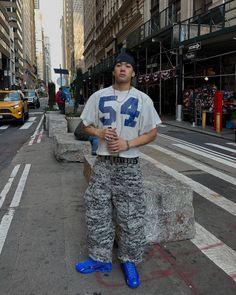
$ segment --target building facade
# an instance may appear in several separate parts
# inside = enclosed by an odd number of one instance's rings
[[[90,68],[96,65],[95,43],[95,39],[96,17],[96,6],[99,8],[100,1],[96,1],[96,3],[92,0],[87,0],[89,1],[84,1],[84,55],[85,71],[86,71]]]
[[[84,55],[83,57],[84,49],[84,27],[83,8],[83,1],[79,0],[74,0],[73,7],[73,21],[74,29],[73,27],[74,33],[73,32],[74,38],[74,63],[75,69],[74,74],[76,70],[76,68],[80,68],[84,71]]]
[[[34,88],[36,83],[36,53],[35,30],[35,16],[34,12],[35,6],[34,0],[25,0],[23,1],[22,2],[22,16],[23,46],[23,56],[24,70],[23,81],[24,87],[29,88]]]
[[[73,15],[73,0],[64,0],[63,3],[63,17],[62,22],[63,22],[62,26],[63,30],[63,41],[62,45],[64,53],[63,56],[64,57],[63,64],[63,68],[68,70],[69,71],[69,75],[65,77],[67,82],[67,85],[73,79],[73,75],[75,66],[74,53],[74,36]]]
[[[35,35],[36,49],[36,53],[37,73],[37,77],[38,83],[44,82],[45,80],[45,60],[44,41],[44,35],[42,23],[42,15],[39,9],[35,9]]]
[[[84,45],[84,49],[85,71],[89,72],[86,77],[90,85],[85,87],[85,97],[89,96],[91,92],[98,88],[103,87],[111,83],[112,79],[111,68],[114,56],[123,49],[127,47],[126,43],[128,35],[142,25],[146,20],[150,19],[150,10],[151,0],[133,0],[129,1],[125,0],[97,0],[96,2],[92,1],[84,1],[84,34],[85,38]],[[98,77],[92,85],[89,77],[90,77],[92,73]],[[105,64],[105,68],[103,65],[104,74],[100,74],[99,65],[97,68],[96,65]]]
[[[148,19],[150,19],[150,0],[135,0],[130,1],[114,0],[110,0],[106,1],[102,0],[97,0],[96,3],[93,1],[84,1],[84,10],[85,46],[84,50],[85,66],[86,70],[100,62],[103,59],[113,55],[122,48],[126,46],[126,39],[128,35],[142,24]]]
[[[10,31],[10,27],[8,21],[8,15],[6,11],[4,5],[3,7],[0,1],[0,89],[6,88],[10,86],[10,77],[11,73],[9,72],[10,68],[11,54],[11,46]]]
[[[40,9],[40,4],[39,0],[34,0],[35,9]]]
[[[93,91],[111,83],[111,74],[112,65],[115,55],[121,50],[127,50],[133,54],[137,61],[136,80],[134,85],[150,95],[160,115],[175,115],[180,120],[187,107],[189,120],[197,122],[198,114],[204,109],[212,113],[214,94],[216,90],[222,90],[231,100],[227,102],[233,110],[234,106],[236,87],[235,65],[236,53],[236,0],[180,0],[122,1],[90,1],[86,1],[84,10],[85,26],[85,47],[84,51],[86,72],[84,76],[85,84],[84,90],[86,97]],[[92,16],[91,11],[96,17],[95,21]],[[227,106],[225,106],[225,113],[227,113]],[[190,97],[186,96],[190,93]]]
[[[14,34],[15,66],[15,70],[16,84],[21,87],[23,85],[24,67],[23,46],[23,39],[22,18],[22,1],[18,0],[14,1],[7,0],[3,1],[1,0],[0,3],[4,8],[6,11],[8,16],[8,20],[10,27],[12,27]]]
[[[50,40],[48,36],[44,36],[44,46],[45,62],[45,74],[44,72],[45,82],[47,86],[50,81],[51,83],[51,62],[50,45]]]
[[[172,0],[167,1],[152,1],[151,6],[151,19],[127,37],[127,47],[134,51],[139,60],[138,87],[147,92],[152,98],[156,107],[160,114],[169,115],[176,114],[177,118],[186,117],[191,121],[198,123],[201,121],[201,113],[204,108],[212,117],[214,105],[214,94],[216,90],[222,90],[234,100],[233,93],[236,87],[234,70],[235,64],[235,39],[234,39],[236,28],[236,0],[230,0],[226,1],[206,0],[187,1],[185,0]],[[183,111],[178,114],[177,110],[180,105]],[[227,41],[227,48],[223,45]],[[187,93],[191,93],[190,97],[187,97]],[[227,113],[226,107],[225,114]]]

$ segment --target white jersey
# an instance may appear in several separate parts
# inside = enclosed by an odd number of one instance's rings
[[[93,125],[98,128],[106,128],[111,127],[116,129],[118,136],[126,140],[131,140],[151,130],[161,123],[160,118],[155,109],[152,101],[149,96],[133,87],[129,90],[125,91],[117,91],[111,86],[100,90],[91,95],[87,102],[83,111],[81,117],[85,126]],[[123,157],[131,158],[139,156],[139,148],[132,148],[127,151],[123,151],[116,155]],[[105,140],[100,139],[97,154],[100,155],[110,155],[108,148]]]

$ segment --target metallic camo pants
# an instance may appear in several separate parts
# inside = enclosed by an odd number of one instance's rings
[[[115,229],[117,225],[118,245],[118,258],[122,261],[130,261],[138,264],[142,259],[144,244],[144,218],[145,208],[143,194],[142,174],[140,168],[140,164],[112,164],[108,161],[103,162],[97,159],[94,165],[93,170],[88,188],[85,194],[87,233],[88,248],[90,257],[95,260],[105,262],[112,262],[112,251],[115,234]]]

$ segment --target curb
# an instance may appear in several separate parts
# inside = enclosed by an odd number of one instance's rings
[[[199,129],[195,129],[192,127],[188,127],[181,125],[180,125],[170,122],[163,121],[163,125],[164,124],[171,126],[188,130],[195,132],[196,132],[209,135],[215,137],[222,138],[220,139],[230,140],[234,142],[235,142],[234,138],[231,138],[223,135],[221,134],[214,133]],[[232,137],[235,135],[233,134],[232,134]]]

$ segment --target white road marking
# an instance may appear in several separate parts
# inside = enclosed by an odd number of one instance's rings
[[[22,130],[29,129],[30,128],[33,123],[34,122],[27,122],[25,123],[24,124],[22,127],[18,128]]]
[[[236,150],[234,149],[229,148],[221,145],[210,143],[204,143],[207,145],[213,146],[217,148],[225,150],[231,152],[236,153]]]
[[[158,127],[166,127],[166,125],[164,124],[159,124]]]
[[[18,207],[25,185],[27,179],[31,166],[31,164],[26,164],[23,172],[19,182],[16,190],[11,203],[10,206],[10,208],[13,208]]]
[[[166,135],[162,134],[159,133],[159,136],[167,139],[173,141],[181,143],[185,145],[201,151],[205,151],[206,153],[211,154],[220,158],[226,159],[230,161],[232,159],[234,161],[235,161],[235,157],[224,154],[210,149],[206,148],[205,147],[194,144],[191,143],[183,140],[174,138]]]
[[[34,122],[35,121],[37,117],[29,117],[28,121],[30,122]]]
[[[236,143],[230,142],[226,143],[229,145],[236,146]]]
[[[186,146],[182,144],[173,144],[176,146],[183,149],[199,155],[202,156],[207,157],[205,158],[211,159],[218,162],[231,167],[236,168],[236,161],[230,160],[231,159],[226,160],[221,158],[218,156],[214,156],[203,151],[198,150],[195,148],[191,148],[193,147]]]
[[[4,126],[0,126],[0,130],[4,130],[8,128],[10,125],[2,125]]]
[[[38,136],[37,143],[40,143],[42,139],[44,129],[43,126]]]
[[[1,221],[0,226],[0,254],[1,254],[11,223],[15,213],[15,211],[19,204],[21,199],[22,195],[26,182],[29,172],[31,165],[32,164],[26,164],[23,172],[19,182],[13,198],[9,209],[7,213],[5,213]]]
[[[236,215],[236,204],[214,191],[193,180],[173,169],[146,155],[147,154],[140,153],[141,158],[142,158],[152,163],[158,168],[162,170],[168,174],[172,176],[183,183],[187,185],[194,191],[200,195],[204,198],[211,202],[230,213],[233,215]]]
[[[35,139],[38,134],[39,130],[44,118],[44,116],[42,116],[40,121],[34,133],[31,137],[31,139],[28,144],[30,147],[32,145]]]
[[[195,222],[196,228],[196,233],[195,237],[190,241],[195,244],[201,251],[203,253],[220,268],[235,281],[236,281],[236,252],[228,246],[218,239],[199,224]]]
[[[3,217],[0,224],[0,255],[1,253],[3,248],[7,235],[9,229],[14,215],[15,210],[13,209],[9,209],[9,210]]]
[[[37,111],[39,112],[36,111],[34,112],[30,112],[30,115],[42,115],[43,113],[43,111]]]
[[[234,185],[236,185],[236,178],[230,176],[201,163],[184,156],[169,150],[161,147],[157,145],[156,145],[151,144],[146,146],[149,146],[174,158],[192,166],[198,169],[199,169],[224,180]]]
[[[6,184],[3,189],[1,193],[0,194],[0,208],[1,208],[10,189],[15,177],[17,174],[20,167],[20,164],[19,164],[17,165],[16,165],[12,171],[7,183]]]

